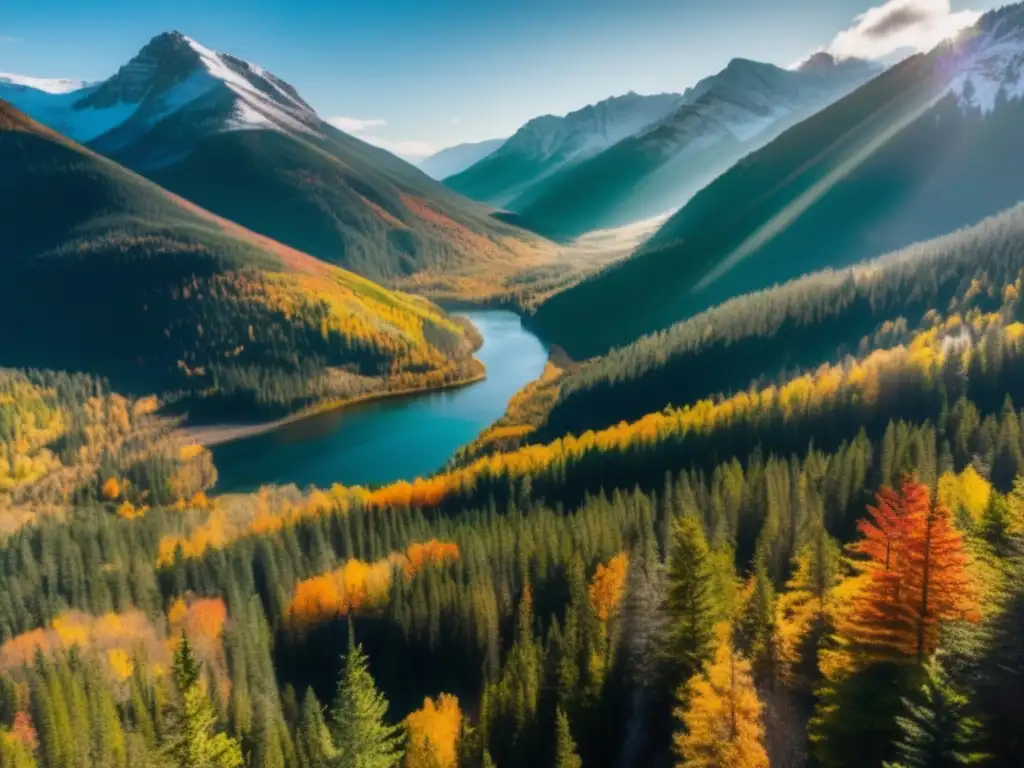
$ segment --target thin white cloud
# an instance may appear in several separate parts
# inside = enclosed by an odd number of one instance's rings
[[[911,49],[916,52],[928,50],[976,22],[981,15],[978,11],[968,10],[953,12],[949,0],[891,0],[869,9],[855,18],[852,26],[836,35],[826,50],[838,58],[880,58],[901,49]]]
[[[365,142],[386,150],[405,159],[416,162],[436,153],[438,148],[427,142],[415,140],[395,140],[380,138],[365,131],[385,126],[387,121],[380,119],[362,119],[346,117],[331,117],[326,120],[339,129],[348,133],[356,135]]]
[[[454,125],[458,125],[462,123],[462,122],[461,118],[457,117],[451,117],[450,122]]]
[[[20,42],[20,38],[14,36],[6,35],[0,35],[0,44]]]
[[[379,127],[386,125],[386,121],[382,119],[363,119],[340,116],[327,118],[327,122],[333,125],[340,130],[350,133],[361,133],[369,129]]]
[[[421,160],[439,151],[437,147],[427,142],[416,140],[387,140],[372,136],[360,136],[364,141],[408,160],[415,161]]]

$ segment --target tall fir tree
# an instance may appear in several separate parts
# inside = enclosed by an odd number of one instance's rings
[[[940,663],[933,659],[924,666],[925,679],[917,695],[903,699],[905,714],[896,718],[901,735],[896,744],[899,760],[886,764],[886,768],[961,768],[984,763],[986,759],[978,750],[980,723],[966,713],[967,698],[952,687]]]
[[[177,697],[171,709],[167,737],[166,752],[178,768],[238,768],[244,764],[241,749],[237,741],[223,733],[216,732],[217,719],[203,684],[200,664],[196,659],[191,647],[187,633],[183,632],[174,653],[173,676]]]
[[[714,653],[716,613],[710,553],[701,522],[691,513],[674,520],[671,532],[670,558],[666,576],[665,612],[667,619],[665,652],[670,684],[674,688],[690,679]]]
[[[558,708],[556,712],[555,755],[554,768],[582,768],[582,761],[577,752],[576,744],[572,736],[569,719],[564,710]]]
[[[360,646],[355,643],[353,626],[349,623],[349,648],[344,660],[344,667],[331,713],[331,731],[335,748],[337,753],[333,763],[338,768],[394,768],[402,759],[402,732],[400,727],[388,725],[385,719],[389,705],[382,693],[378,690],[368,667],[368,659]]]
[[[303,699],[296,736],[296,750],[300,768],[328,768],[334,752],[331,736],[320,704],[312,688],[308,688]]]

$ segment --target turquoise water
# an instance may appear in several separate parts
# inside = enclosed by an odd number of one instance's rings
[[[303,419],[267,433],[212,447],[214,460],[219,472],[218,492],[248,492],[264,484],[287,484],[329,486],[333,483],[349,485],[372,485],[429,475],[443,466],[458,448],[472,441],[481,431],[504,413],[509,398],[521,387],[542,374],[548,352],[538,338],[523,328],[519,316],[503,309],[460,312],[472,320],[485,340],[477,356],[487,367],[487,379],[460,389],[369,402]]]

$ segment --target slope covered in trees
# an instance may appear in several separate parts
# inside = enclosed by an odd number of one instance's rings
[[[1024,265],[1024,208],[1019,207],[970,228],[843,270],[825,270],[767,290],[742,296],[586,363],[558,381],[558,399],[535,404],[547,414],[533,419],[539,427],[528,438],[539,442],[641,418],[644,414],[719,392],[736,393],[756,383],[781,380],[799,370],[839,361],[844,355],[861,353],[907,341],[914,332],[934,326],[944,314],[997,311],[1019,315],[1020,272]]]
[[[0,103],[0,155],[5,171],[0,182],[0,219],[5,235],[0,263],[0,321],[11,331],[0,336],[4,364],[84,370],[110,377],[118,387],[144,392],[182,392],[221,411],[280,413],[327,397],[340,399],[384,389],[435,386],[468,378],[477,372],[471,359],[475,335],[427,301],[393,292],[217,218],[32,122],[9,106]]]
[[[536,328],[576,358],[589,357],[661,329],[734,296],[828,266],[841,266],[974,223],[1019,202],[1022,192],[1020,128],[1024,102],[1012,96],[1020,64],[1014,54],[1024,36],[1024,11],[1018,4],[986,15],[958,41],[901,63],[853,93],[782,134],[769,145],[745,158],[701,191],[629,259],[548,300],[535,315]]]
[[[1000,766],[1021,764],[1024,588],[1024,326],[1020,313],[1020,211],[984,226],[844,274],[821,275],[723,307],[666,335],[664,356],[652,339],[635,373],[596,376],[628,389],[679,358],[675,388],[651,389],[641,414],[514,448],[509,430],[532,425],[558,390],[578,398],[571,380],[601,371],[555,371],[515,401],[508,421],[437,476],[372,488],[265,488],[256,494],[208,496],[209,455],[163,436],[150,398],[125,398],[89,376],[11,371],[0,382],[0,767],[47,768],[210,765],[255,768],[561,766],[857,766],[968,764],[979,755]],[[61,514],[21,515],[28,504],[53,498]],[[678,373],[695,368],[708,378],[691,382]]]

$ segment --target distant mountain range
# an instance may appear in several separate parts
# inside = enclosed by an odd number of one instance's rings
[[[158,35],[108,80],[76,89],[41,87],[24,77],[0,82],[0,96],[42,123],[128,167],[205,208],[315,256],[392,285],[418,280],[436,293],[493,295],[504,290],[501,280],[488,272],[514,273],[521,262],[535,263],[538,253],[552,251],[541,239],[495,220],[487,208],[465,200],[402,160],[340,131],[321,119],[293,87],[255,64],[210,49],[177,32]]]
[[[473,143],[467,143],[449,147],[420,161],[417,165],[425,173],[435,179],[440,180],[459,173],[490,155],[503,145],[508,139],[502,138]]]
[[[682,100],[681,94],[640,95],[632,92],[622,96],[611,98],[561,117],[546,115],[530,120],[496,151],[466,170],[445,180],[449,187],[473,199],[512,210],[532,196],[534,190],[549,176],[562,168],[596,154],[669,114]]]
[[[118,386],[134,391],[186,394],[226,415],[283,412],[325,397],[344,397],[388,386],[393,376],[410,383],[466,378],[472,364],[473,334],[426,300],[395,293],[209,213],[41,125],[0,100],[0,230],[4,234],[0,258],[0,324],[14,332],[0,334],[0,353],[4,365],[89,371],[110,378]]]
[[[743,59],[733,59],[723,71],[705,79],[687,91],[679,105],[665,117],[582,162],[567,165],[532,190],[530,196],[512,201],[508,207],[519,214],[518,220],[530,229],[559,238],[571,238],[597,228],[615,227],[674,210],[739,159],[762,146],[786,129],[836,100],[880,72],[882,68],[861,60],[836,61],[827,54],[817,54],[795,71]]]
[[[846,97],[789,130],[718,177],[675,214],[635,255],[543,303],[533,320],[539,331],[577,357],[591,356],[663,328],[726,299],[824,267],[845,265],[974,223],[1024,199],[1024,5],[1015,5],[987,14],[956,41],[902,62]],[[628,311],[609,313],[609,306],[627,307]]]

